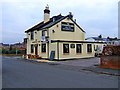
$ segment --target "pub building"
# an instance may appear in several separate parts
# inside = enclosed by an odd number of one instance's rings
[[[59,60],[70,59],[74,59],[85,58],[94,57],[95,52],[94,50],[94,46],[93,42],[85,41],[85,32],[83,28],[74,20],[73,21],[73,16],[71,12],[69,12],[69,14],[65,16],[64,16],[60,14],[56,16],[54,16],[50,18],[50,12],[48,4],[45,8],[44,13],[44,20],[39,23],[35,25],[31,28],[25,31],[27,38],[27,58],[40,58],[52,60]],[[33,57],[30,57],[31,56]]]

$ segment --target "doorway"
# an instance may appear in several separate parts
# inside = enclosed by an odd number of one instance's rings
[[[35,55],[38,55],[38,45],[35,45]]]

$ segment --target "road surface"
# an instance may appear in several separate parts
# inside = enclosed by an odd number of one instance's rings
[[[61,66],[63,65],[59,65],[59,67],[57,67],[54,65],[46,63],[41,63],[33,62],[25,60],[19,58],[9,57],[2,57],[2,76],[2,88],[118,88],[118,76],[113,76],[102,74],[98,74],[91,72],[81,71],[71,70],[63,69],[65,68]]]

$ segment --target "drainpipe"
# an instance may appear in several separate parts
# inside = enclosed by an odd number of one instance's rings
[[[48,60],[49,58],[49,49],[50,43],[48,41],[47,46],[48,49],[47,52],[48,50],[47,54]],[[49,29],[47,29],[47,35],[50,39],[49,33]]]
[[[59,59],[59,42],[57,42],[57,55],[58,53],[57,57],[58,55],[58,61]]]

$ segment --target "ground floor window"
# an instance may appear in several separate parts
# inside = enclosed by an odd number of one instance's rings
[[[81,44],[76,44],[76,53],[82,53],[82,49]]]
[[[63,53],[69,53],[69,44],[63,44]]]
[[[94,45],[94,51],[96,51],[96,45]]]
[[[87,44],[87,52],[90,52],[88,53],[92,52],[92,45],[91,44]]]
[[[46,44],[42,44],[41,48],[41,52],[44,52],[45,54],[46,50]]]
[[[31,53],[35,52],[34,51],[34,45],[32,43],[31,48]]]
[[[98,45],[94,45],[94,51],[97,51],[98,49]]]

